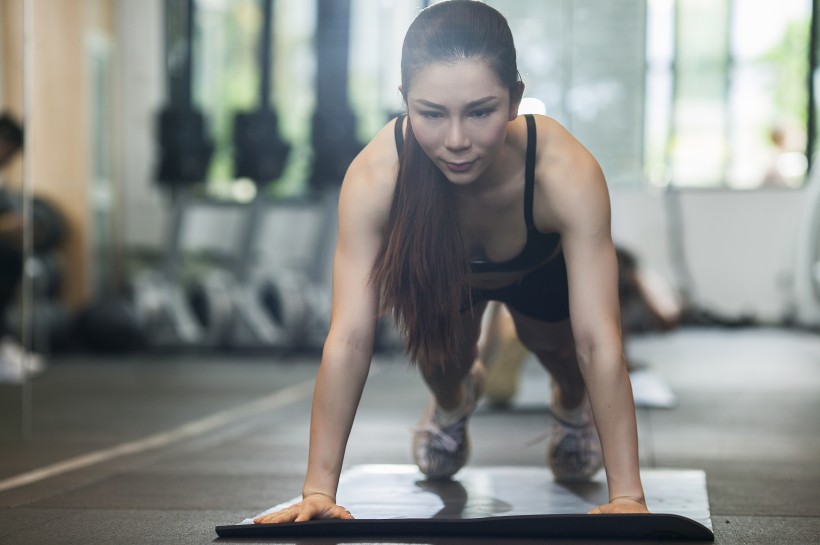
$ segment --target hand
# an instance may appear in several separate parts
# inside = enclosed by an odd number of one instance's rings
[[[649,512],[644,501],[640,501],[628,498],[615,498],[608,503],[598,507],[589,512],[589,514],[628,514],[633,513],[644,514],[648,514]]]
[[[294,504],[283,510],[258,517],[253,520],[255,524],[290,522],[302,522],[317,519],[331,519],[335,518],[349,520],[354,518],[350,512],[343,507],[336,504],[334,499],[328,496],[321,494],[313,494],[304,498],[301,502]]]

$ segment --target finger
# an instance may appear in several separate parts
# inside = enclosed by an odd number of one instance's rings
[[[292,522],[299,512],[300,504],[294,504],[283,510],[258,517],[254,519],[254,523],[260,523],[265,524],[269,523]]]
[[[314,518],[316,511],[314,507],[310,504],[303,506],[303,507],[298,514],[293,520],[295,522],[305,522],[310,520]]]
[[[270,513],[268,514],[259,516],[259,517],[254,518],[254,523],[259,524],[264,524],[268,523],[273,522],[273,519],[279,514],[277,513]]]
[[[344,508],[341,508],[339,513],[338,518],[345,520],[352,520],[356,518],[350,513],[350,511]]]
[[[289,522],[292,520],[293,516],[287,513],[278,513],[274,513],[253,519],[255,523],[267,524],[285,522]]]
[[[592,509],[588,514],[596,515],[598,514],[602,514],[600,507],[595,507],[597,508]]]

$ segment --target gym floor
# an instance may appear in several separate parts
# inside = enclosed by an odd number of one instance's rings
[[[319,355],[286,358],[188,355],[184,356],[56,359],[32,385],[32,435],[20,440],[21,386],[0,384],[0,544],[200,544],[218,541],[213,526],[233,523],[299,494],[305,469],[311,388]],[[679,397],[676,409],[639,410],[642,466],[701,469],[706,472],[716,544],[817,544],[820,536],[820,335],[773,329],[724,330],[688,329],[665,335],[633,338],[628,350],[634,360],[646,363],[665,379]],[[429,395],[399,355],[376,358],[352,434],[345,464],[410,463],[410,433]],[[491,411],[482,407],[471,422],[474,451],[471,465],[543,465],[546,441],[534,442],[549,426],[547,411]],[[368,543],[477,543],[481,540],[392,538]],[[357,543],[361,541],[309,539],[286,543],[313,544]]]

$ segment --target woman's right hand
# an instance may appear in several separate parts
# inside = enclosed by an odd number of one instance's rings
[[[334,499],[328,496],[321,494],[313,494],[306,497],[300,502],[292,505],[283,510],[258,517],[254,519],[254,524],[259,524],[289,522],[302,522],[317,519],[339,519],[350,520],[354,518],[350,512],[343,507],[336,504]]]

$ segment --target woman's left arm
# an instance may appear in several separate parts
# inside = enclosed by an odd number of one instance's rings
[[[610,203],[606,182],[597,161],[569,133],[564,133],[565,152],[548,176],[547,196],[551,213],[562,235],[562,244],[568,271],[570,314],[580,369],[584,379],[601,442],[608,485],[610,502],[596,509],[592,513],[647,512],[639,470],[637,426],[631,385],[622,348],[618,292],[617,261],[610,230]]]

